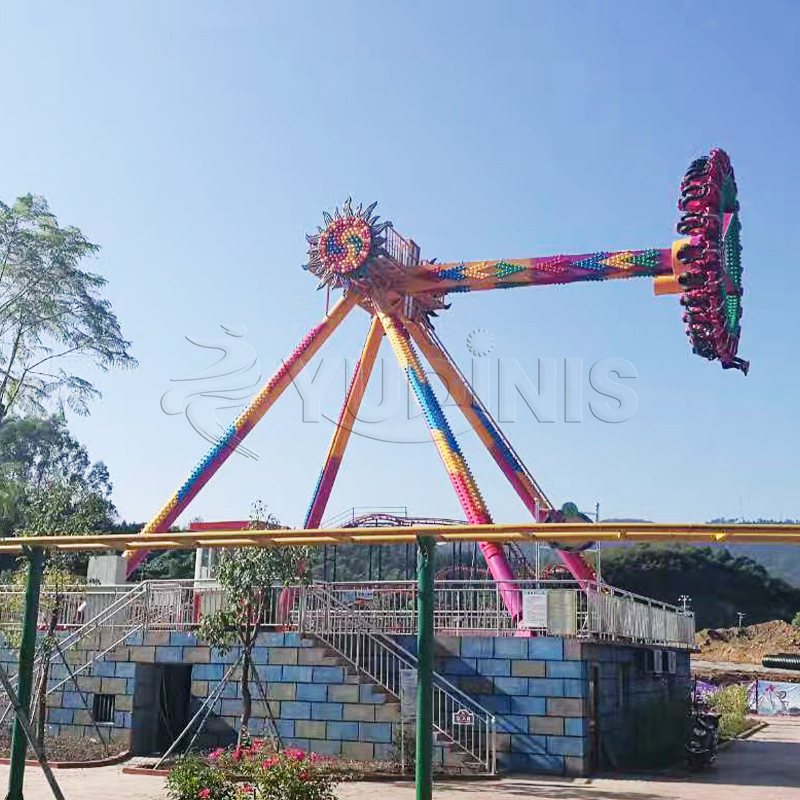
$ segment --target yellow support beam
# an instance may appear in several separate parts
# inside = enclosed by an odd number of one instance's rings
[[[0,539],[0,553],[21,553],[25,548],[38,547],[50,550],[122,551],[191,549],[199,547],[288,546],[317,546],[337,544],[383,545],[415,542],[420,533],[439,542],[467,541],[522,542],[538,540],[566,545],[576,545],[592,541],[618,541],[641,542],[666,541],[693,543],[716,543],[720,542],[769,544],[800,543],[800,524],[610,523],[587,524],[583,522],[543,523],[522,522],[513,524],[426,525],[418,528],[397,527],[301,529],[271,529],[240,531],[212,531],[170,532],[166,538],[156,535],[100,534],[73,536],[29,536]]]

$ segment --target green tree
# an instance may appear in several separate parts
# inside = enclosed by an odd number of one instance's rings
[[[800,612],[799,610],[794,616],[792,620],[792,625],[796,627],[800,627]]]
[[[87,450],[70,435],[63,418],[21,419],[10,416],[0,428],[0,497],[3,503],[3,517],[0,521],[0,531],[4,535],[80,534],[107,530],[117,515],[110,497],[111,485],[107,469],[102,463],[91,463]],[[38,737],[44,747],[45,715],[45,696],[51,660],[55,653],[56,632],[68,588],[86,581],[75,574],[85,562],[86,555],[48,554],[46,563],[41,608],[45,621],[44,633],[40,646],[42,668],[34,702]],[[26,581],[23,570],[11,575],[11,583],[22,590]],[[5,632],[10,643],[15,644],[13,632]],[[11,557],[5,555],[7,567],[12,565]]]
[[[24,532],[73,534],[107,530],[117,515],[110,497],[112,487],[108,471],[102,462],[92,463],[85,447],[70,435],[64,417],[54,416],[46,418],[7,418],[0,428],[0,502],[2,506],[0,533],[4,536],[17,535]]]
[[[94,385],[75,371],[84,359],[103,370],[135,366],[137,362],[129,353],[130,343],[122,337],[121,328],[109,302],[100,296],[107,279],[80,268],[82,261],[98,251],[98,246],[89,241],[77,227],[60,227],[44,198],[28,194],[9,206],[0,201],[0,422],[14,409],[41,414],[49,404],[66,405],[77,413],[88,414],[88,402],[100,394]]]
[[[249,547],[223,550],[220,555],[215,577],[224,591],[225,607],[202,618],[197,635],[224,653],[239,645],[242,649],[242,709],[239,740],[247,737],[252,708],[252,695],[250,685],[252,666],[252,652],[259,631],[272,610],[275,594],[272,590],[273,586],[308,581],[308,548],[259,548]],[[279,528],[280,524],[274,516],[266,513],[262,503],[255,502],[251,514],[251,527]]]

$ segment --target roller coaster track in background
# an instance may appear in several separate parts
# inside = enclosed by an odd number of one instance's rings
[[[390,526],[403,527],[421,527],[465,524],[463,520],[433,517],[409,517],[406,508],[404,515],[394,514],[381,510],[367,511],[356,515],[357,508],[353,507],[325,521],[322,527],[361,528]],[[508,556],[514,567],[516,575],[520,578],[533,577],[536,569],[530,563],[519,545],[514,542],[507,542],[505,548]],[[438,570],[436,579],[455,578],[454,572],[469,571],[468,579],[480,578],[484,579],[490,574],[485,567],[473,567],[465,565],[451,565]]]

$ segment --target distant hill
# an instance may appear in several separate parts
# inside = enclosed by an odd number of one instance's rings
[[[800,589],[773,575],[762,564],[730,547],[697,547],[668,544],[638,544],[625,547],[604,548],[602,562],[604,580],[611,585],[677,605],[680,595],[689,595],[697,618],[697,629],[727,627],[737,623],[737,612],[744,612],[747,625],[778,619],[790,621],[800,609]]]
[[[800,586],[800,547],[793,545],[766,545],[745,544],[741,545],[730,545],[729,548],[733,553],[742,554],[754,559],[765,566],[772,574],[783,579],[796,586]],[[784,520],[762,519],[753,520],[733,519],[716,519],[710,521],[715,523],[730,522],[752,522],[762,524],[799,524],[800,520]]]
[[[735,556],[745,556],[754,560],[761,564],[775,577],[780,578],[795,586],[800,587],[800,547],[793,545],[722,544],[709,546],[715,549],[727,549]],[[800,520],[779,520],[765,519],[749,520],[729,518],[720,518],[709,521],[713,523],[726,523],[749,522],[764,524],[800,524]],[[647,522],[650,520],[638,519],[604,519],[603,522]],[[603,544],[604,549],[617,547],[626,545]]]

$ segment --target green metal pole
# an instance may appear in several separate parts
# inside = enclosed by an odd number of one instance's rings
[[[416,800],[432,800],[432,742],[433,730],[432,707],[432,696],[434,649],[434,578],[435,542],[428,537],[418,536],[418,623],[417,654],[418,658],[415,773],[416,783]]]
[[[36,636],[40,595],[43,567],[43,549],[34,547],[28,554],[28,565],[24,614],[22,624],[22,636],[19,653],[18,686],[18,697],[19,703],[29,720],[36,644]],[[23,725],[19,719],[15,719],[12,736],[10,759],[10,768],[7,800],[23,800],[23,787],[26,753],[28,744]]]

